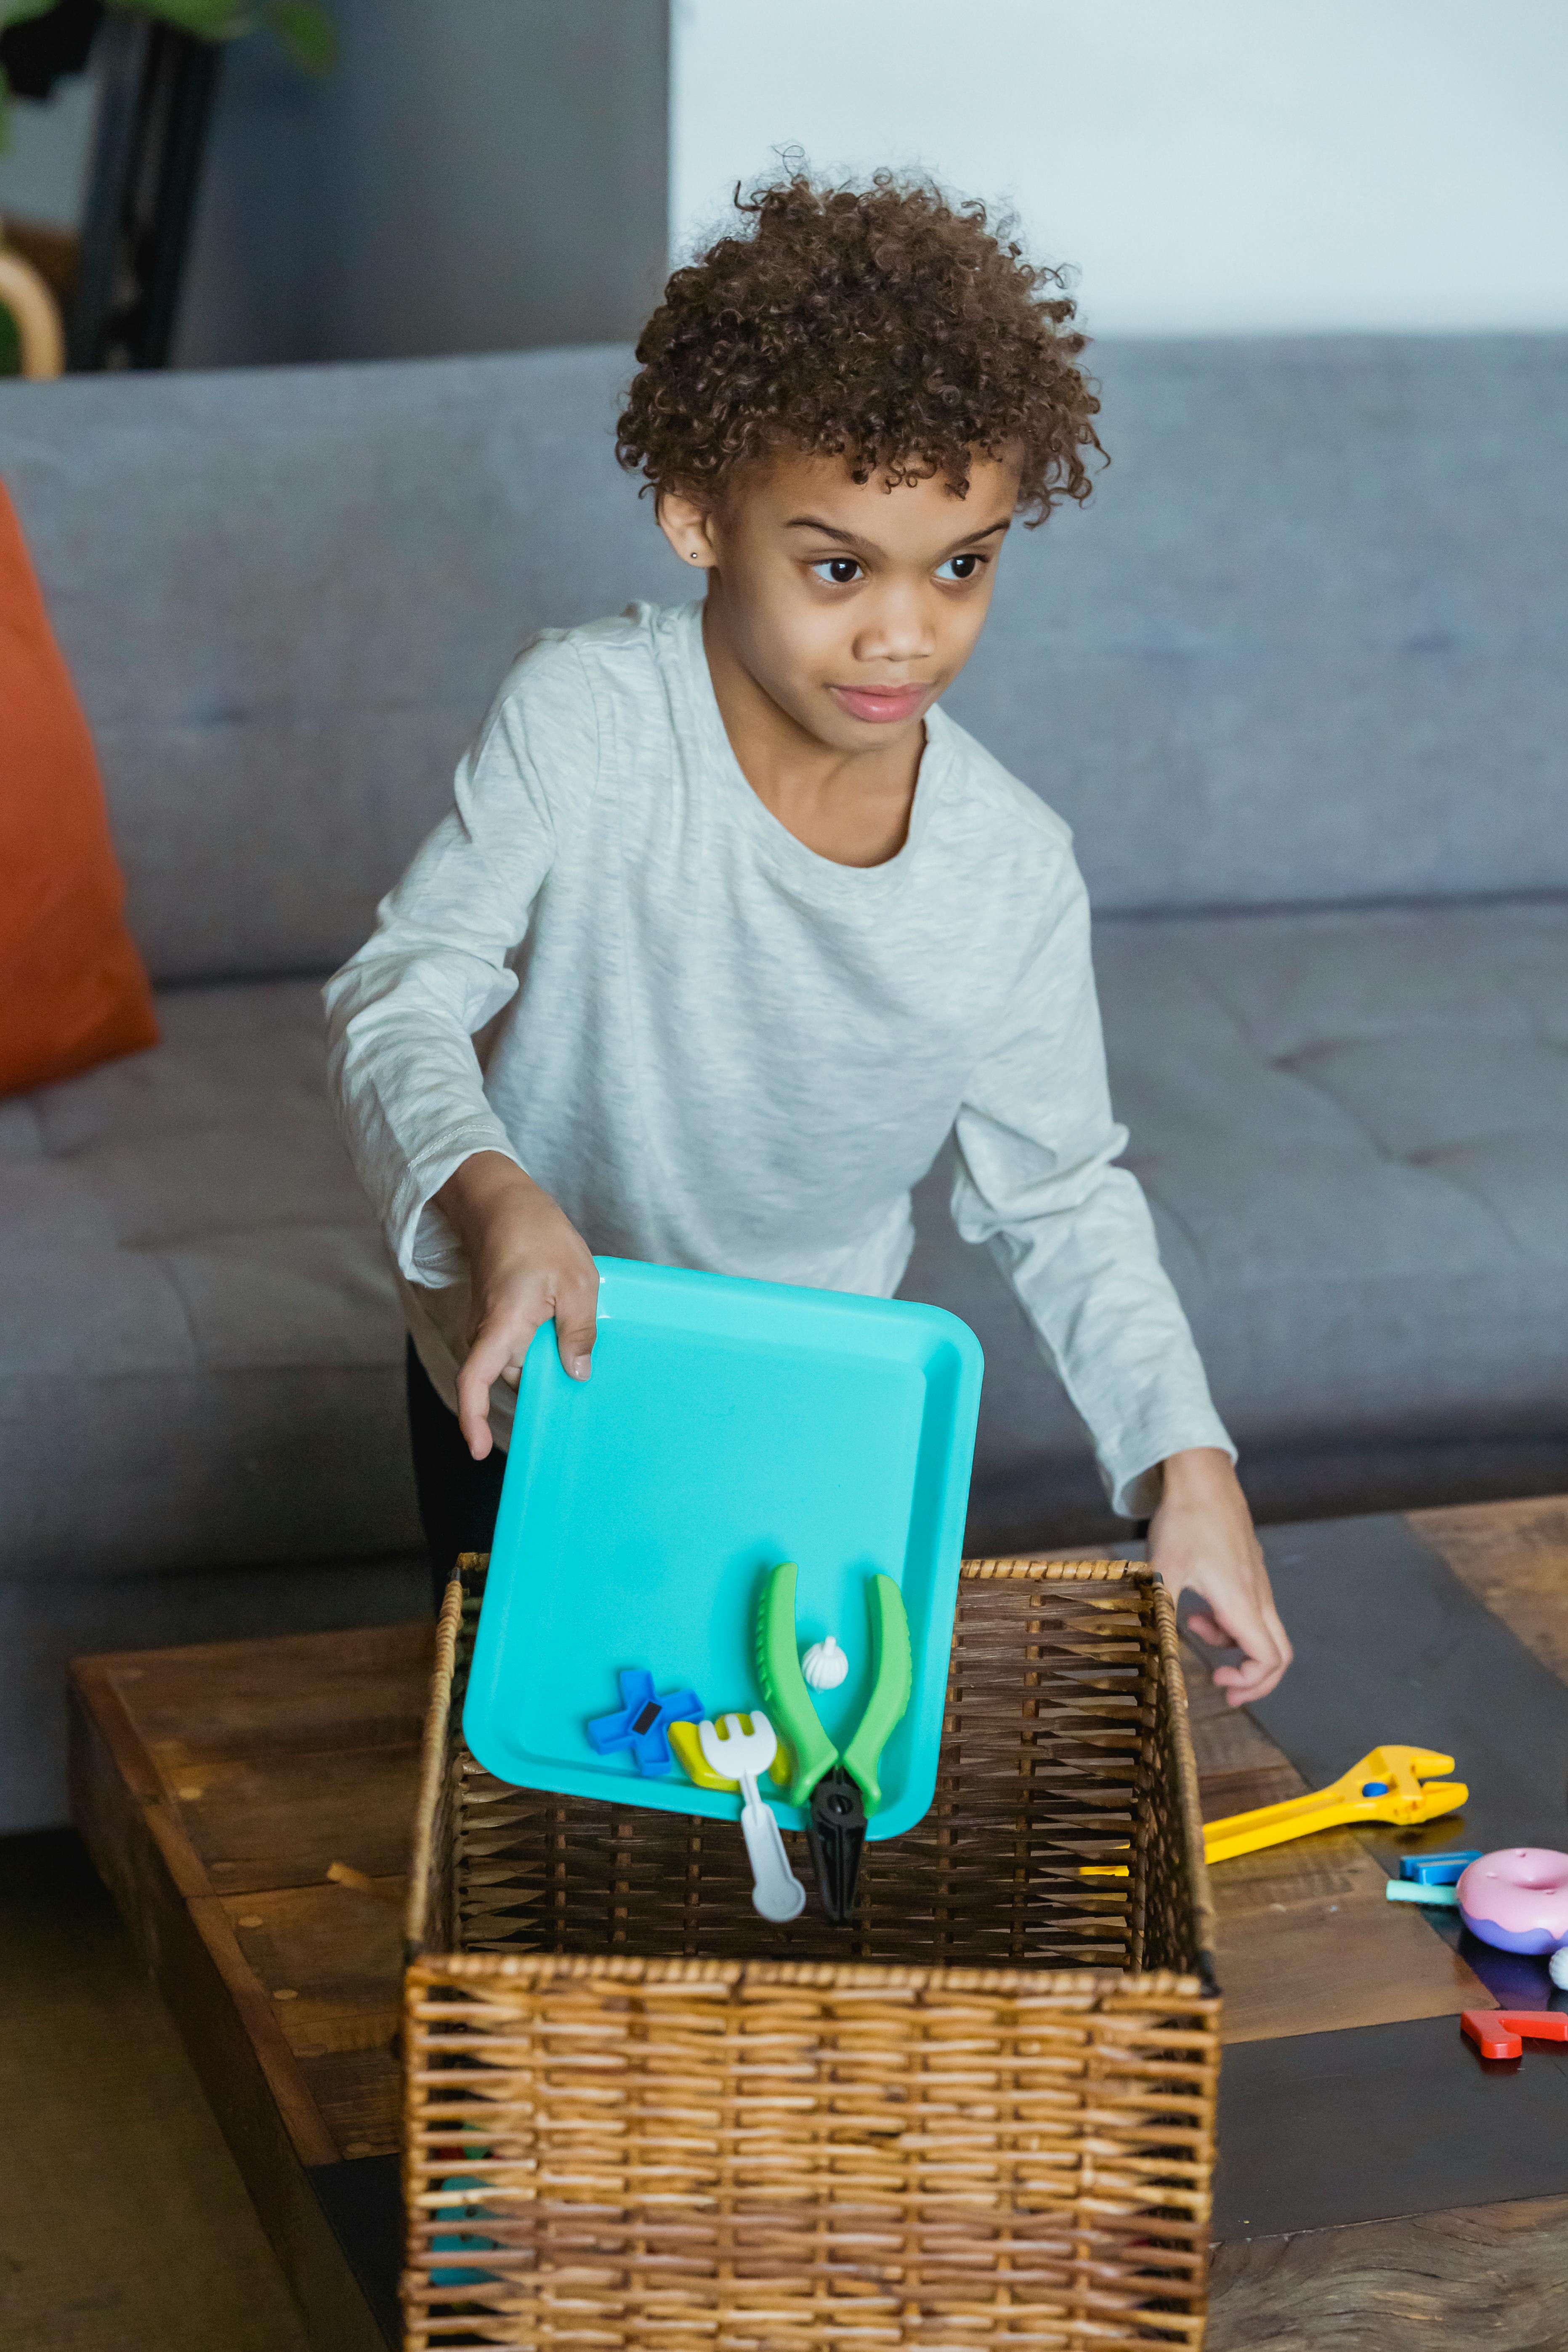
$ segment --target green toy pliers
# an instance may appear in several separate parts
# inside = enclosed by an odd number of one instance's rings
[[[791,1804],[809,1808],[808,1837],[825,1909],[834,1924],[847,1924],[852,1916],[868,1819],[883,1801],[877,1770],[886,1741],[908,1708],[913,1681],[908,1617],[899,1587],[883,1573],[871,1579],[869,1599],[874,1664],[873,1686],[866,1709],[841,1752],[829,1738],[817,1716],[800,1666],[795,1620],[796,1566],[787,1562],[773,1569],[764,1587],[757,1620],[757,1673],[770,1722],[790,1742],[795,1768],[786,1796]]]

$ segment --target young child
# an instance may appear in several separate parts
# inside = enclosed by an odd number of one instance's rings
[[[652,485],[658,522],[704,597],[539,635],[520,656],[456,780],[456,803],[380,910],[374,936],[328,985],[332,1086],[356,1165],[385,1226],[410,1328],[410,1406],[422,1508],[441,1575],[458,1549],[487,1547],[521,1360],[549,1318],[567,1372],[588,1379],[595,1334],[595,1252],[796,1284],[890,1296],[910,1253],[910,1189],[956,1130],[955,1220],[965,1240],[991,1244],[1090,1432],[1117,1510],[1150,1521],[1150,1556],[1173,1591],[1194,1589],[1199,1637],[1244,1654],[1215,1674],[1236,1705],[1272,1690],[1291,1658],[1220,1422],[1111,1116],[1089,952],[1088,906],[1065,824],[945,715],[939,701],[977,642],[1010,524],[1087,496],[1096,409],[1059,279],[987,232],[984,212],[883,174],[859,192],[789,177],[741,206],[747,226],[675,275],[642,340],[617,450]]]

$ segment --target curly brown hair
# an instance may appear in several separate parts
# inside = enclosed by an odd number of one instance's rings
[[[1092,488],[1083,453],[1102,450],[1092,421],[1100,404],[1076,362],[1087,345],[1059,270],[1028,263],[1005,219],[993,230],[982,203],[952,204],[936,185],[879,171],[866,187],[819,184],[801,172],[733,199],[751,233],[723,236],[692,265],[675,271],[636,349],[640,366],[618,424],[617,457],[654,487],[715,500],[736,467],[786,447],[816,455],[844,454],[858,484],[885,471],[889,488],[942,474],[955,495],[966,495],[973,453],[997,458],[1023,451],[1017,506],[1031,523],[1042,522],[1059,500],[1084,500]]]

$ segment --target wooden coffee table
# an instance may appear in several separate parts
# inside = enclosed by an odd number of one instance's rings
[[[321,2352],[374,2352],[396,2342],[399,1911],[429,1668],[431,1630],[424,1624],[79,1660],[72,1673],[73,1800],[78,1823],[162,1988]],[[1478,1982],[1456,1941],[1383,1895],[1397,1833],[1345,1831],[1224,1865],[1215,1874],[1226,2020],[1210,2352],[1345,2352],[1375,2339],[1382,2352],[1458,2352],[1482,2340],[1504,2352],[1568,2344],[1568,2059],[1537,2047],[1514,2070],[1484,2069],[1458,2032],[1457,2011],[1519,1995]],[[1568,1702],[1568,1497],[1273,1531],[1265,1539],[1300,1664],[1257,1717],[1220,1706],[1200,1665],[1188,1675],[1208,1816],[1295,1794],[1385,1738],[1454,1748],[1475,1790],[1461,1822],[1415,1834],[1433,1843],[1562,1843]]]

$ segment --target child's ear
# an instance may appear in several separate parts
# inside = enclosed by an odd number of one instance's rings
[[[657,520],[674,552],[683,562],[699,568],[713,568],[718,560],[711,535],[712,508],[679,490],[671,488],[659,491],[656,507]]]

